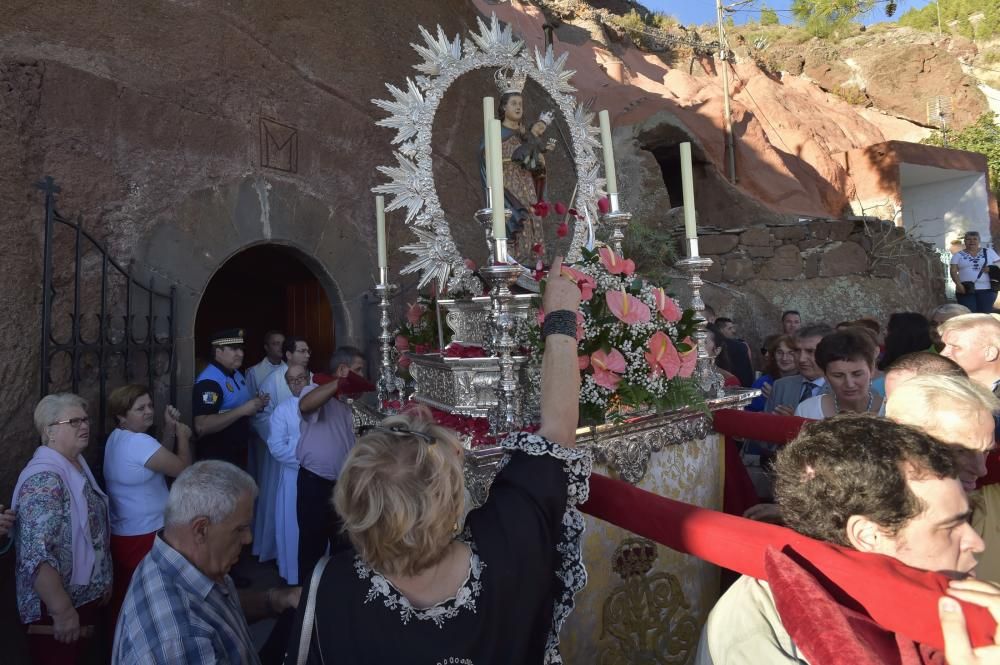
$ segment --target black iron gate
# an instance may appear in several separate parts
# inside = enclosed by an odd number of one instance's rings
[[[107,396],[113,388],[129,383],[147,384],[157,405],[176,402],[176,369],[174,322],[175,288],[164,291],[157,290],[151,277],[147,284],[140,283],[130,267],[124,267],[110,256],[105,244],[84,229],[82,217],[66,218],[56,208],[56,194],[61,191],[50,175],[34,185],[45,194],[45,221],[40,395],[71,390],[87,399],[91,405],[92,431],[100,436],[91,438],[103,443],[106,434],[115,424],[108,421]]]

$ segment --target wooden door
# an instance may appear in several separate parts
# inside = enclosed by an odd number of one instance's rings
[[[317,279],[287,284],[286,289],[286,322],[285,329],[287,333],[305,338],[309,344],[312,354],[310,369],[314,371],[326,372],[329,368],[329,361],[336,347],[335,329],[331,305],[324,290]]]

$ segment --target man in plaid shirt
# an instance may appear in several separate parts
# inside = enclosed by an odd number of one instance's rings
[[[182,665],[203,663],[260,664],[247,623],[297,606],[301,587],[238,592],[227,573],[238,560],[242,548],[252,541],[251,516],[257,489],[252,477],[234,465],[220,461],[202,461],[186,469],[172,485],[165,513],[165,527],[133,576],[115,631],[113,665],[163,664]]]

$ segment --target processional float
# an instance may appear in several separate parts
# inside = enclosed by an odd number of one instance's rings
[[[387,83],[392,99],[372,101],[390,115],[376,124],[397,130],[392,142],[396,164],[377,169],[390,181],[376,186],[379,281],[375,288],[381,314],[381,364],[378,383],[379,418],[409,399],[431,406],[436,413],[482,423],[482,438],[467,434],[467,485],[474,502],[483,502],[502,452],[495,442],[503,434],[538,422],[539,356],[536,320],[540,269],[531,262],[559,252],[595,290],[593,305],[610,324],[601,324],[595,310],[580,325],[581,345],[592,347],[581,401],[608,405],[605,415],[577,431],[578,445],[591,449],[597,471],[665,496],[708,508],[722,507],[722,440],[712,429],[710,411],[746,405],[756,391],[726,391],[707,351],[701,276],[713,263],[698,253],[689,143],[681,146],[687,258],[675,264],[685,271],[692,296],[689,311],[682,313],[669,296],[632,275],[621,252],[631,217],[619,204],[608,113],[602,111],[598,128],[592,113],[576,100],[566,54],[556,55],[552,48],[533,52],[494,16],[463,39],[419,28],[424,43],[412,45],[422,59],[403,89]],[[675,552],[589,517],[583,550],[589,578],[560,637],[565,663],[686,663],[693,654],[701,625],[718,595],[718,569],[704,562]],[[483,132],[469,145],[480,157],[486,205],[467,223],[484,229],[489,259],[477,271],[457,245],[449,216],[438,197],[433,172],[432,128],[443,97],[462,76],[481,70],[492,70],[497,89],[483,92]],[[432,315],[448,324],[452,341],[433,352],[400,351],[391,311],[397,286],[390,283],[384,213],[401,210],[417,241],[400,248],[414,257],[399,273],[419,275],[419,289],[433,285],[441,296]],[[529,120],[523,109],[506,106],[502,125],[492,93],[509,103],[530,80],[548,94],[568,134],[576,183],[568,197],[572,227],[565,239],[548,242],[539,228],[546,156],[554,144],[543,138],[554,118],[548,111],[517,131],[507,113]],[[615,390],[629,381],[643,385],[658,405],[630,405]],[[586,336],[603,326],[619,335],[624,351]],[[636,378],[633,366],[646,358],[650,379]],[[641,350],[629,345],[636,330],[650,339]],[[400,359],[408,364],[409,383],[398,375]],[[451,353],[455,349],[477,349],[476,353]],[[677,394],[693,396],[677,404]]]

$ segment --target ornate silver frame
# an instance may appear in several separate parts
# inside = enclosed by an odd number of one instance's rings
[[[578,260],[582,249],[591,237],[598,216],[597,201],[604,185],[601,165],[593,150],[599,147],[599,130],[593,123],[594,117],[574,96],[576,91],[569,81],[575,72],[564,68],[568,53],[556,57],[550,45],[542,54],[537,48],[529,55],[523,41],[515,38],[509,25],[502,25],[494,13],[487,24],[479,17],[478,30],[463,41],[457,36],[450,41],[438,25],[436,38],[423,27],[418,27],[425,44],[410,44],[424,61],[414,66],[422,74],[406,80],[405,90],[386,84],[393,100],[371,100],[391,116],[375,123],[398,131],[392,142],[397,165],[376,167],[391,181],[371,188],[373,192],[392,197],[385,207],[386,212],[406,208],[405,220],[417,237],[417,242],[400,248],[416,257],[400,271],[402,275],[420,272],[419,289],[436,279],[450,290],[477,290],[472,273],[465,265],[451,234],[449,224],[436,192],[433,175],[431,141],[434,116],[448,88],[462,75],[483,68],[509,68],[525,74],[540,85],[552,97],[569,129],[578,183],[575,206],[588,222],[575,224],[567,259]]]

